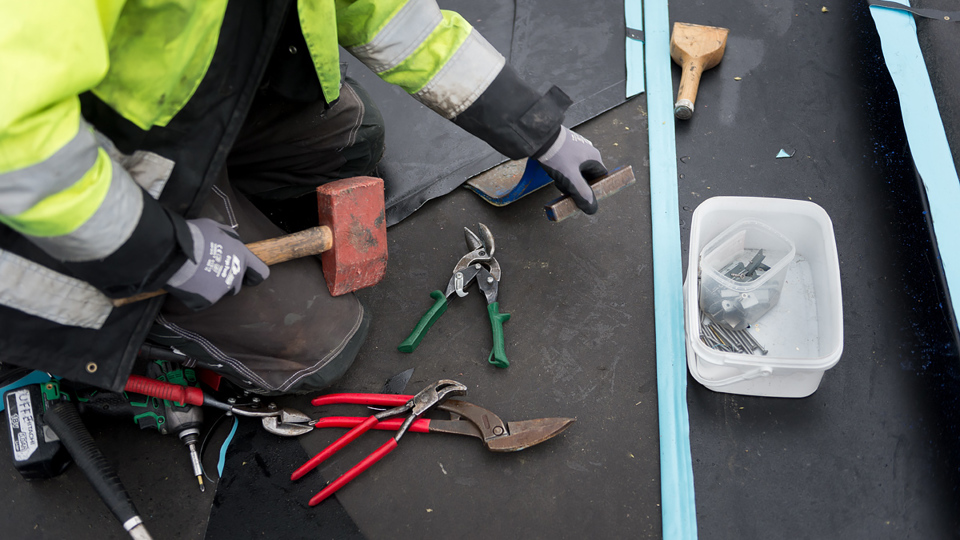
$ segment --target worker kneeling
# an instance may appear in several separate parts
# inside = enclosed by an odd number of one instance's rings
[[[560,125],[571,100],[555,86],[543,95],[529,87],[484,38],[456,13],[440,10],[432,0],[279,1],[229,2],[225,0],[145,6],[134,0],[117,12],[112,5],[68,2],[52,9],[48,4],[6,3],[0,10],[0,19],[15,21],[0,34],[0,70],[18,82],[8,89],[0,119],[0,362],[44,370],[65,378],[120,391],[144,342],[169,348],[249,391],[266,394],[314,391],[330,385],[350,367],[366,335],[372,316],[354,294],[330,295],[319,259],[309,256],[269,267],[245,245],[318,225],[316,188],[341,179],[374,174],[384,148],[383,118],[365,90],[341,73],[338,43],[386,80],[512,159],[537,158],[562,191],[573,196],[583,212],[596,212],[596,201],[586,181],[605,173],[599,154],[590,142]],[[111,300],[166,288],[169,296],[115,307]]]

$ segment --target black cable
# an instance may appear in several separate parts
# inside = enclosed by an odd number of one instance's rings
[[[60,400],[47,409],[43,418],[67,449],[77,466],[82,471],[105,504],[128,532],[141,525],[141,520],[131,498],[122,483],[116,471],[100,451],[81,419],[74,403]]]

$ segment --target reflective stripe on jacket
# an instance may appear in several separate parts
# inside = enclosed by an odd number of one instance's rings
[[[465,110],[486,90],[505,64],[505,58],[495,49],[457,13],[440,10],[434,0],[336,0],[336,29],[340,44],[387,82],[398,85],[421,102],[448,119],[452,119]],[[301,22],[312,55],[317,56],[311,43],[308,21],[301,10]],[[300,7],[314,2],[301,0]],[[314,3],[322,6],[325,2]]]

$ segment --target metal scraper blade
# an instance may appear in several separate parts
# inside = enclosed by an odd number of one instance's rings
[[[410,368],[391,377],[385,382],[380,392],[382,394],[401,394],[404,390],[407,384],[411,378],[415,368]],[[369,406],[370,409],[380,411],[385,410],[384,407]]]

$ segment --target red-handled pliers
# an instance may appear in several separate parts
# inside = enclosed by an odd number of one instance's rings
[[[331,483],[309,500],[310,506],[315,506],[327,498],[396,448],[401,437],[421,415],[450,397],[466,395],[467,386],[452,380],[441,380],[421,391],[402,405],[377,413],[352,429],[296,470],[291,476],[291,480],[297,480],[348,444],[383,420],[406,413],[409,414],[395,435],[370,455]],[[377,403],[345,400],[334,403]],[[323,396],[314,401],[322,400]]]

